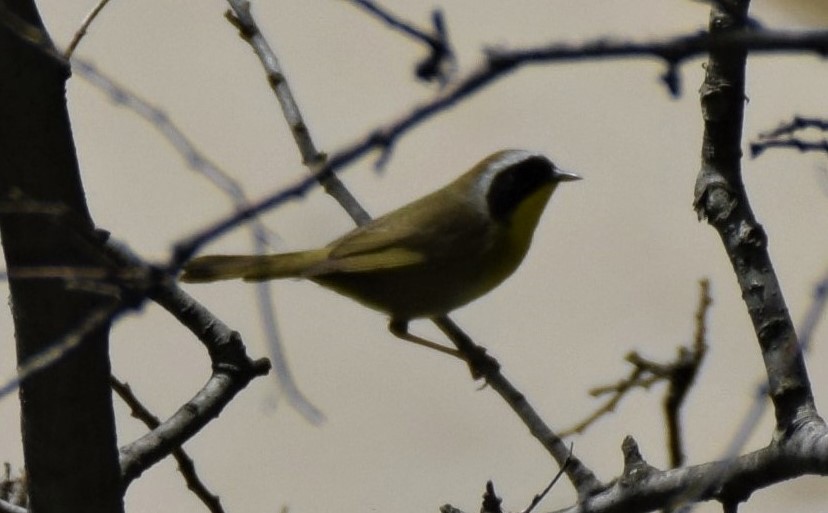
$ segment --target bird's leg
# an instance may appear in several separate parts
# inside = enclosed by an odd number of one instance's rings
[[[465,361],[467,359],[458,350],[446,347],[442,345],[418,336],[412,334],[408,332],[408,320],[393,319],[389,322],[388,329],[392,334],[401,339],[444,353],[458,358]]]

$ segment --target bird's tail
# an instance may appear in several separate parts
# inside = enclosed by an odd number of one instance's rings
[[[303,276],[309,268],[325,260],[328,251],[322,250],[316,250],[270,255],[217,255],[198,257],[185,264],[183,274],[180,279],[184,282],[199,283],[233,279],[242,279],[246,281],[256,281]]]

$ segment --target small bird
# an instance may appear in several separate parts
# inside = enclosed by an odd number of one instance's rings
[[[418,318],[442,316],[489,292],[513,273],[525,257],[541,215],[550,197],[560,182],[579,180],[580,176],[562,171],[543,155],[529,151],[510,149],[494,153],[446,186],[353,230],[320,249],[269,255],[219,255],[197,257],[185,265],[181,281],[195,283],[241,278],[245,281],[259,281],[284,278],[302,278],[310,280],[390,316],[389,330],[397,337],[457,356],[457,351],[408,333],[408,321]]]

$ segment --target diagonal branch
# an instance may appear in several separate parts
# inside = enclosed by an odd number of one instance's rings
[[[582,500],[599,491],[603,486],[591,470],[580,461],[563,442],[561,438],[546,424],[526,398],[500,371],[498,363],[486,354],[484,349],[476,344],[447,316],[431,319],[451,340],[466,357],[475,374],[483,377],[488,385],[501,396],[527,427],[532,435],[549,453],[566,473]]]
[[[701,90],[701,102],[705,128],[702,150],[702,166],[697,178],[694,204],[700,218],[705,218],[719,233],[735,273],[763,355],[769,384],[769,393],[774,405],[777,423],[774,439],[779,442],[805,421],[814,419],[817,415],[805,365],[791,318],[767,249],[768,239],[751,208],[741,175],[741,142],[745,97],[745,80],[746,48],[713,48],[706,69],[706,78]],[[741,25],[745,24],[748,1],[742,0],[738,3],[742,17],[737,19],[729,16],[719,9],[713,9],[710,23],[713,35],[739,33]]]
[[[447,317],[432,319],[466,356],[472,369],[473,375],[485,377],[487,383],[501,395],[524,422],[533,434],[556,460],[561,468],[566,470],[580,495],[585,496],[600,487],[598,480],[571,452],[539,416],[524,397],[500,372],[496,361],[490,357]],[[295,101],[286,78],[270,45],[260,31],[250,11],[249,1],[241,0],[228,0],[235,14],[225,15],[239,30],[242,37],[254,50],[263,65],[305,163],[320,165],[324,164],[324,155],[319,153],[302,118],[300,110]],[[328,193],[336,199],[357,224],[364,224],[370,220],[370,216],[360,205],[334,174],[319,174],[315,175],[323,185]]]
[[[219,497],[209,491],[196,472],[194,462],[183,448],[177,446],[172,452],[180,471],[186,482],[188,488],[198,497],[211,513],[224,513],[224,509],[221,505]],[[112,375],[111,380],[111,387],[130,408],[133,416],[142,422],[150,429],[156,429],[162,422],[146,408],[133,392],[130,386],[126,383],[120,381]]]
[[[232,330],[170,280],[163,279],[164,275],[143,262],[123,245],[110,241],[104,246],[108,256],[123,268],[135,268],[143,270],[150,277],[135,294],[140,302],[149,297],[170,312],[183,325],[192,331],[205,346],[211,359],[213,371],[208,381],[196,395],[169,418],[144,436],[120,449],[120,459],[122,482],[124,489],[145,470],[165,457],[189,439],[220,414],[224,407],[253,379],[267,374],[271,364],[265,359],[253,360],[248,357],[239,333]]]
[[[668,74],[675,74],[675,67],[687,60],[712,50],[721,51],[734,50],[764,52],[814,52],[821,55],[828,54],[828,31],[797,32],[762,30],[740,30],[713,35],[706,32],[652,41],[636,42],[597,40],[577,45],[555,44],[510,51],[491,51],[486,54],[484,62],[453,84],[441,91],[431,100],[415,107],[406,114],[375,129],[365,136],[333,153],[314,175],[286,189],[282,189],[208,226],[188,239],[180,241],[168,266],[174,274],[183,263],[208,242],[253,219],[258,215],[290,200],[304,196],[321,179],[343,169],[358,159],[377,149],[383,152],[379,162],[385,162],[397,141],[410,131],[431,118],[466,100],[511,72],[531,64],[579,61],[612,58],[656,58],[668,63]]]
[[[441,10],[435,9],[432,13],[433,33],[429,33],[404,20],[369,0],[352,0],[352,4],[362,9],[381,20],[390,27],[415,40],[421,42],[429,48],[429,55],[416,65],[416,75],[419,79],[427,81],[436,80],[442,87],[447,84],[456,68],[453,53],[448,39],[446,27]]]
[[[252,14],[248,0],[228,0],[233,12],[228,12],[224,15],[239,31],[241,38],[251,46],[263,67],[270,85],[282,109],[283,115],[290,129],[302,157],[302,162],[312,170],[317,169],[324,164],[326,157],[315,145],[277,57],[271,46],[262,33]],[[362,207],[335,174],[319,174],[318,179],[326,192],[335,199],[357,224],[364,224],[370,220],[370,216]]]

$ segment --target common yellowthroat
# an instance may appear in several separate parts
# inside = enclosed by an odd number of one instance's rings
[[[320,249],[270,255],[240,256],[219,255],[198,257],[186,264],[181,280],[185,282],[207,282],[239,278],[249,282],[283,278],[306,278],[368,306],[390,315],[389,330],[398,337],[455,355],[455,351],[408,333],[407,322],[415,318],[441,316],[489,292],[514,272],[526,255],[539,219],[550,197],[560,182],[579,180],[580,176],[562,171],[543,155],[523,150],[503,150],[490,155],[454,181],[442,188],[353,230]]]

